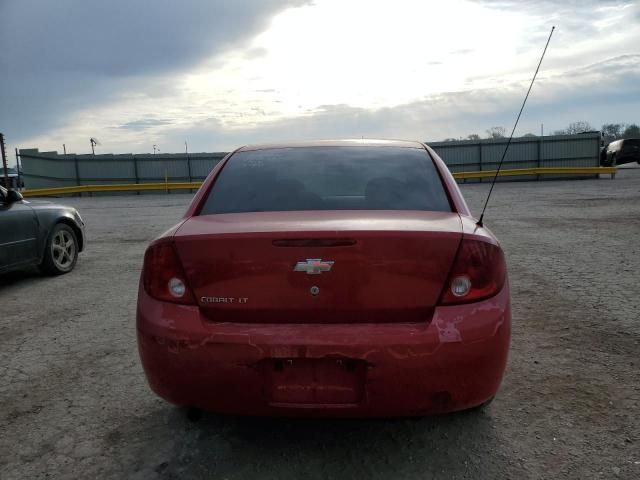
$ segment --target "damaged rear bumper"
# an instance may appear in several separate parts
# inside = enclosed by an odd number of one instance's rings
[[[392,324],[245,324],[212,322],[201,315],[197,307],[158,302],[141,290],[138,301],[137,326],[139,352],[147,379],[154,392],[171,403],[225,413],[257,415],[398,416],[420,415],[461,410],[480,405],[496,394],[503,376],[508,354],[511,321],[508,284],[497,296],[484,301],[465,305],[436,307],[431,323]]]

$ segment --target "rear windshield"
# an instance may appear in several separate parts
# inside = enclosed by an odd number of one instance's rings
[[[390,147],[309,147],[303,148],[265,149],[235,153],[228,161],[218,176],[201,210],[200,215],[229,213],[310,210],[405,210],[452,211],[443,185],[432,159],[421,149]]]

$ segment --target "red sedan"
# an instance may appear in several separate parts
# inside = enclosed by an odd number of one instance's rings
[[[477,226],[454,180],[442,160],[426,145],[414,142],[347,140],[339,141],[242,147],[229,155],[214,168],[194,198],[182,221],[151,243],[146,252],[139,290],[137,313],[138,346],[146,376],[154,393],[174,404],[219,412],[258,415],[401,416],[448,412],[482,406],[496,395],[505,369],[510,339],[510,296],[503,251],[489,229]]]

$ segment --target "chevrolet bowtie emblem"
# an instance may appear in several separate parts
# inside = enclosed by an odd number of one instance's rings
[[[297,272],[305,272],[309,275],[315,275],[330,271],[335,261],[324,261],[320,259],[308,259],[304,261],[297,262],[293,270]]]

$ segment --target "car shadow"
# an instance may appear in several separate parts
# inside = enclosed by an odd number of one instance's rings
[[[507,448],[498,434],[489,407],[489,411],[474,411],[414,419],[302,419],[241,417],[206,414],[196,422],[189,421],[184,409],[160,409],[112,432],[107,437],[122,445],[106,445],[108,449],[119,452],[117,462],[125,470],[119,473],[130,478],[291,478],[478,478],[493,474],[517,475],[522,472],[516,464],[508,464],[509,452],[501,453]]]
[[[42,279],[45,276],[35,267],[29,267],[24,269],[12,271],[2,274],[0,274],[0,288],[6,286],[18,285],[18,284],[32,280]]]

